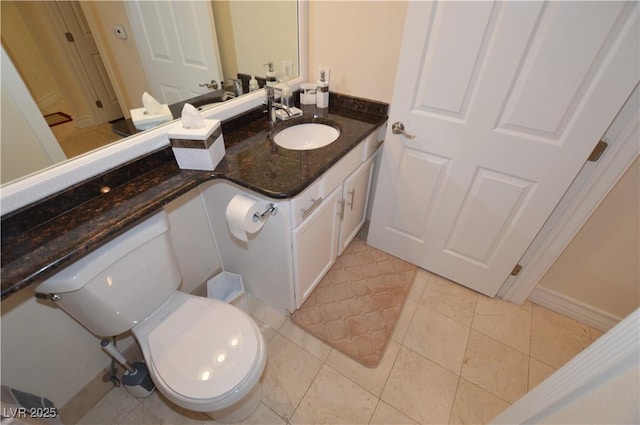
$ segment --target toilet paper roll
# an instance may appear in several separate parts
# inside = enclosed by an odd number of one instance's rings
[[[260,214],[262,202],[240,194],[233,197],[227,206],[226,211],[226,218],[228,226],[233,236],[243,241],[248,242],[247,235],[255,233],[261,229],[264,224],[263,220],[253,221],[253,217],[256,213]]]

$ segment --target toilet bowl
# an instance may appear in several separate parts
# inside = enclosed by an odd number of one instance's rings
[[[36,292],[47,294],[68,314],[97,336],[108,337],[131,331],[139,344],[151,377],[159,391],[173,403],[189,410],[207,413],[218,422],[229,423],[241,421],[250,415],[258,406],[262,392],[260,379],[266,363],[267,350],[263,335],[251,317],[239,308],[218,300],[193,296],[177,290],[182,280],[168,230],[169,225],[166,213],[160,212],[59,272],[36,287]]]
[[[259,381],[266,363],[266,344],[260,330],[253,320],[241,309],[221,301],[192,296],[177,292],[170,300],[142,323],[131,330],[140,346],[151,376],[159,391],[174,403],[189,410],[206,412],[219,422],[228,423],[244,419],[256,409],[261,397],[261,385]],[[211,327],[216,323],[222,326]]]

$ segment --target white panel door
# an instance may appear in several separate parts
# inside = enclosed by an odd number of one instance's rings
[[[454,281],[493,297],[535,236],[639,80],[638,3],[627,2],[410,2],[389,121],[402,122],[413,139],[387,131],[368,243]]]
[[[211,3],[207,1],[127,1],[125,3],[138,49],[142,58],[146,76],[152,91],[151,95],[163,103],[171,104],[206,93],[210,90],[199,85],[215,80],[219,85],[222,78],[221,65]]]

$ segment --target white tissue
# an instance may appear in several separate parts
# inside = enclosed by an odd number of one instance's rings
[[[182,127],[186,129],[200,129],[205,127],[205,123],[203,119],[200,114],[194,106],[188,103],[185,103],[182,110]]]
[[[164,110],[163,105],[159,103],[156,99],[146,92],[144,92],[142,96],[142,100],[143,106],[147,114],[152,115],[161,114]]]
[[[264,225],[264,220],[253,221],[254,214],[260,213],[264,203],[241,194],[236,194],[231,200],[227,206],[226,211],[226,218],[228,226],[233,236],[245,242],[249,241],[247,235],[258,232]]]

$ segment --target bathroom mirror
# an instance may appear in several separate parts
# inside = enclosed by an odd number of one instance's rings
[[[217,39],[218,50],[215,54],[219,59],[219,77],[210,79],[220,79],[227,75],[234,77],[239,73],[264,76],[266,70],[263,64],[271,60],[270,56],[276,56],[275,66],[280,78],[288,71],[292,80],[302,75],[300,58],[304,44],[300,42],[301,32],[307,30],[299,23],[303,8],[295,0],[285,1],[216,1],[208,2],[213,14],[211,20]],[[43,19],[51,19],[50,26],[59,30],[69,23],[67,18],[54,16],[57,10],[73,14],[85,13],[78,31],[82,35],[86,29],[92,30],[104,67],[98,67],[98,75],[113,81],[113,90],[107,94],[107,99],[118,103],[126,118],[130,109],[141,107],[141,96],[144,91],[148,91],[160,101],[174,102],[180,100],[171,93],[154,93],[145,77],[141,60],[133,55],[138,49],[134,39],[134,28],[129,27],[128,15],[121,15],[137,1],[28,2],[2,1],[2,44],[13,61],[13,53],[22,49],[20,45],[11,46],[11,40],[4,35],[8,30],[7,22],[17,26],[19,20],[11,19],[11,11],[23,16],[40,8],[40,13],[26,26],[35,28],[43,25]],[[77,81],[72,74],[65,77],[78,89],[68,97],[74,105],[83,83]],[[229,103],[242,104],[244,98],[252,95],[247,94],[219,103],[213,103],[207,107],[216,108]],[[13,156],[14,150],[2,150],[4,161],[31,161]],[[85,120],[95,120],[95,115],[105,115],[93,105]],[[69,60],[68,54],[56,61],[82,67],[82,62]],[[45,53],[43,60],[51,62],[56,60],[50,51]],[[30,73],[28,63],[19,72],[22,77]],[[207,87],[191,92],[194,96],[207,92]],[[121,65],[135,62],[135,67],[126,69]],[[2,182],[3,190],[16,180]],[[34,91],[33,84],[25,81],[30,91]],[[169,8],[173,2],[158,2]],[[74,162],[73,158],[67,160],[62,156],[64,163]],[[3,130],[3,145],[7,136]],[[84,159],[94,154],[82,154]],[[202,4],[206,2],[195,0],[194,3]],[[276,48],[286,52],[278,54]],[[32,65],[37,67],[39,63],[35,61]],[[288,37],[282,34],[295,34]],[[114,143],[123,143],[122,139]],[[146,5],[150,2],[139,2]],[[271,12],[274,16],[269,18]]]

